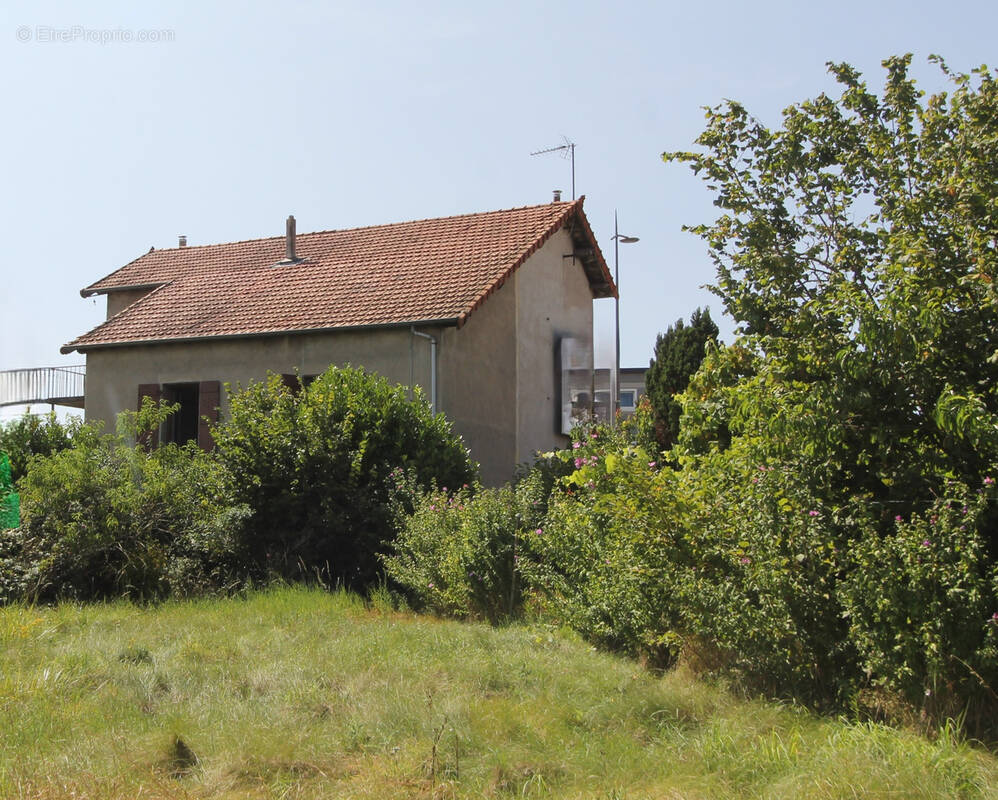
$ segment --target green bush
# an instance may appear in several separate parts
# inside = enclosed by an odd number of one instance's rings
[[[857,682],[856,659],[837,592],[845,555],[852,540],[870,527],[867,516],[860,511],[853,514],[825,506],[810,490],[806,478],[795,465],[762,460],[737,441],[730,447],[685,464],[679,479],[680,524],[689,542],[684,580],[675,599],[684,643],[702,668],[723,670],[752,688],[821,705],[840,703],[849,697]],[[668,569],[671,553],[665,552],[663,569]],[[704,648],[708,657],[700,657],[696,649]]]
[[[246,514],[225,497],[220,473],[214,461],[195,446],[164,445],[149,452],[129,445],[139,431],[154,428],[170,411],[147,402],[141,413],[125,412],[117,435],[103,435],[97,427],[84,425],[75,430],[73,446],[46,457],[37,457],[21,483],[22,527],[4,534],[0,544],[0,600],[88,599],[127,596],[144,599],[218,588],[231,580],[232,549],[231,531]]]
[[[517,498],[513,488],[483,489],[479,488],[476,494],[466,488],[452,494],[444,490],[428,492],[420,498],[413,513],[406,518],[392,546],[392,554],[382,558],[387,575],[405,589],[413,605],[437,613],[463,618],[483,619],[496,623],[517,615],[521,609],[523,585],[518,566],[522,547],[524,519],[518,508]]]
[[[27,413],[16,419],[0,423],[0,450],[7,452],[10,459],[12,478],[15,484],[26,474],[30,460],[33,456],[46,456],[72,446],[73,437],[81,424],[80,418],[70,418],[64,423],[59,422],[54,413],[40,415]]]
[[[993,720],[996,703],[993,689],[998,686],[998,568],[987,552],[987,509],[993,498],[994,479],[988,477],[982,491],[975,492],[956,482],[924,512],[907,518],[896,517],[894,532],[887,536],[869,535],[855,542],[848,553],[849,568],[840,592],[850,637],[862,659],[861,666],[871,686],[902,698],[911,706],[934,717],[974,714],[973,727],[980,727],[984,714]]]
[[[649,656],[657,663],[668,663],[673,655],[675,621],[670,599],[676,571],[663,571],[654,566],[664,560],[658,551],[672,541],[677,515],[669,504],[675,496],[670,485],[677,480],[673,469],[660,470],[657,458],[637,442],[650,429],[651,409],[645,404],[633,418],[614,430],[603,427],[576,430],[572,448],[556,455],[571,471],[551,492],[544,523],[527,530],[527,556],[522,567],[532,588],[542,596],[546,611],[601,646]]]
[[[476,471],[463,444],[442,415],[432,415],[418,388],[414,402],[407,399],[407,389],[359,369],[332,367],[300,391],[291,391],[277,375],[231,396],[229,417],[215,429],[216,455],[226,473],[234,499],[252,510],[252,516],[241,530],[240,552],[245,556],[247,569],[256,576],[279,575],[291,579],[320,573],[327,579],[358,587],[373,585],[378,575],[378,552],[383,552],[394,536],[395,469],[402,469],[420,491],[435,485],[460,486],[473,480]]]
[[[836,591],[842,553],[868,520],[830,512],[817,501],[797,469],[761,460],[745,437],[697,456],[684,456],[666,466],[635,442],[644,422],[639,416],[615,431],[598,428],[580,435],[562,456],[575,470],[552,495],[542,535],[527,536],[528,560],[523,567],[532,586],[544,594],[549,611],[599,645],[645,656],[657,664],[670,664],[682,651],[702,669],[721,671],[756,689],[818,702],[843,697],[857,681],[856,658]]]

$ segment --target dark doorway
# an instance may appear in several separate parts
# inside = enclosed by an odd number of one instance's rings
[[[165,384],[162,389],[162,399],[171,403],[180,403],[180,409],[176,412],[164,423],[161,440],[165,443],[170,442],[180,444],[198,440],[199,406],[199,383],[178,383],[176,384]]]

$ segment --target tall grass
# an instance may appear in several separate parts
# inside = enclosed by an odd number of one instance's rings
[[[998,797],[998,760],[946,731],[933,741],[891,729],[816,718],[796,709],[737,699],[722,689],[695,682],[681,672],[655,677],[630,661],[595,652],[571,636],[539,627],[513,627],[501,630],[373,609],[353,595],[283,587],[240,600],[173,602],[149,609],[123,603],[102,606],[0,609],[0,798],[182,798],[456,797],[717,798]]]

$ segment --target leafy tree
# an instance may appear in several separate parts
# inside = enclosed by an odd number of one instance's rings
[[[360,587],[372,583],[379,571],[377,556],[394,536],[394,506],[399,469],[408,484],[425,491],[435,485],[457,487],[474,480],[475,468],[462,441],[442,414],[432,415],[421,393],[411,402],[406,389],[360,369],[332,367],[309,384],[293,392],[276,374],[231,396],[229,417],[215,429],[216,455],[227,472],[235,499],[252,509],[252,517],[240,534],[249,571],[262,577],[273,574],[294,578],[319,572],[329,579]]]
[[[699,152],[665,153],[665,160],[686,162],[707,180],[723,213],[714,223],[691,228],[705,239],[719,274],[713,290],[741,327],[737,347],[758,372],[734,380],[726,391],[701,391],[701,399],[723,407],[733,428],[765,438],[773,453],[800,465],[823,496],[834,501],[865,495],[889,528],[895,516],[926,509],[948,478],[957,477],[976,488],[998,458],[998,155],[998,86],[987,68],[956,75],[935,57],[953,90],[926,98],[908,75],[910,56],[886,59],[887,82],[882,98],[869,91],[856,70],[845,64],[828,65],[843,90],[838,99],[824,95],[785,109],[782,129],[770,130],[734,101],[709,110]]]
[[[655,355],[651,362],[645,378],[646,391],[655,414],[656,438],[661,449],[668,449],[677,441],[680,423],[681,407],[675,396],[685,390],[691,377],[697,370],[704,357],[706,342],[716,340],[719,330],[710,317],[709,309],[697,309],[691,314],[690,323],[687,327],[681,318],[664,333],[658,335],[655,348]]]
[[[898,697],[938,718],[966,708],[969,719],[994,720],[998,664],[998,530],[994,491],[998,454],[998,86],[986,66],[967,74],[953,73],[936,57],[952,91],[925,97],[909,76],[910,56],[888,58],[883,96],[870,92],[857,71],[845,64],[829,65],[842,90],[838,98],[823,95],[785,109],[781,129],[769,130],[734,101],[709,110],[699,152],[665,153],[665,160],[685,162],[705,178],[722,213],[715,222],[691,228],[705,239],[719,274],[714,290],[741,328],[731,347],[711,347],[683,397],[683,423],[677,452],[690,493],[676,527],[689,530],[696,544],[696,592],[677,592],[680,631],[719,646],[744,673],[780,675],[779,665],[754,655],[769,652],[785,660],[784,675],[809,697],[838,693],[839,699],[886,691],[888,708]],[[664,550],[650,559],[668,572],[671,556]]]

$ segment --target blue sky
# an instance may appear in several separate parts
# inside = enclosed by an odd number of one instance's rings
[[[939,52],[955,70],[995,64],[998,2],[731,2],[510,3],[428,2],[420,3],[46,3],[6,2],[0,14],[0,59],[6,123],[0,132],[5,187],[0,224],[6,253],[0,369],[79,363],[80,355],[59,356],[58,347],[101,321],[104,301],[81,300],[78,290],[153,247],[175,246],[180,233],[196,244],[280,235],[292,212],[302,233],[548,202],[555,187],[571,193],[569,162],[555,154],[531,157],[531,151],[575,141],[577,182],[589,218],[611,267],[614,210],[622,232],[642,239],[620,249],[622,364],[647,365],[658,332],[705,303],[720,318],[720,306],[701,286],[714,278],[703,244],[680,226],[710,220],[714,211],[708,190],[682,166],[662,163],[661,151],[689,148],[704,124],[702,107],[735,98],[767,124],[778,126],[782,107],[834,88],[824,63],[844,60],[863,70],[871,86],[882,85],[882,58],[912,51],[922,88],[937,90],[945,84],[926,56]],[[596,311],[603,355],[612,336],[612,306],[605,300]],[[718,318],[723,336],[730,339],[733,323]]]

